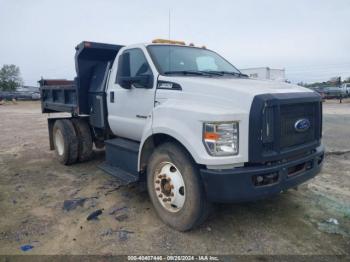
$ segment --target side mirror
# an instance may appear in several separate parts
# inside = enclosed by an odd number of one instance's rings
[[[127,89],[131,89],[132,84],[133,85],[137,88],[152,88],[153,86],[153,75],[151,74],[141,74],[147,72],[148,65],[145,63],[144,68],[141,69],[142,73],[140,72],[137,73],[137,76],[129,76],[131,75],[130,64],[130,54],[127,52],[122,54],[119,58],[118,65],[118,69],[116,81],[121,87]]]
[[[133,84],[135,87],[136,88],[152,88],[153,86],[153,76],[149,75],[140,75],[142,76],[128,77],[124,77],[120,76],[118,81],[121,87],[125,88],[126,89],[130,89]]]
[[[130,89],[131,87],[130,77],[124,77],[130,75],[130,57],[129,53],[124,53],[119,57],[118,66],[118,71],[116,81],[121,87],[126,89]]]
[[[153,86],[153,76],[151,75],[144,75],[140,76],[134,77],[139,79],[134,82],[136,88],[144,88],[151,89]]]
[[[126,89],[131,89],[132,82],[130,78],[132,77],[119,77],[118,80],[119,85],[123,88]]]

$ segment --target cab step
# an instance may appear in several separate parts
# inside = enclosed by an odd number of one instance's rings
[[[138,181],[139,179],[139,177],[130,173],[127,172],[117,167],[113,166],[110,165],[105,162],[99,165],[100,170],[101,169],[110,175],[111,175],[117,179],[122,185],[127,185]]]
[[[139,181],[139,174],[137,168],[138,161],[139,143],[134,141],[129,140],[120,138],[116,138],[105,141],[106,155],[106,161],[99,166],[102,170],[115,177],[124,185],[125,185]]]

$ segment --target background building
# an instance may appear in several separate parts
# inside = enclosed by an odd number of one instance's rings
[[[285,73],[285,69],[272,69],[268,67],[255,67],[257,68],[252,68],[240,69],[240,70],[242,73],[247,75],[252,78],[262,79],[266,79],[284,82],[286,81]]]

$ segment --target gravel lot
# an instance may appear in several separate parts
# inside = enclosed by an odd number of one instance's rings
[[[103,161],[104,151],[95,152],[93,161],[64,167],[55,161],[54,153],[48,149],[48,138],[46,120],[47,115],[41,115],[39,102],[28,102],[0,105],[0,214],[0,254],[170,254],[350,254],[350,101],[345,101],[340,105],[336,100],[324,103],[324,140],[328,152],[322,173],[306,185],[301,186],[298,191],[291,190],[271,199],[249,203],[225,205],[218,205],[204,225],[197,229],[187,233],[179,233],[165,226],[157,217],[149,201],[147,194],[134,187],[120,187],[115,180],[98,169],[97,165]],[[86,221],[87,215],[98,209],[105,209],[97,221]],[[65,202],[67,211],[63,209],[64,200],[81,199],[76,206],[69,206],[70,202]],[[20,246],[30,244],[34,248],[27,252],[21,251]],[[338,224],[327,222],[330,218],[334,218]]]

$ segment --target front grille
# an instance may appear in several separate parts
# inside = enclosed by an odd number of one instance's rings
[[[280,146],[282,150],[289,147],[296,146],[310,142],[315,141],[315,123],[317,111],[319,104],[317,103],[305,103],[301,104],[281,105],[280,110]],[[302,132],[297,132],[295,128],[295,123],[301,119],[308,119],[310,123],[310,127],[306,131]]]
[[[249,141],[249,161],[252,163],[262,163],[278,161],[296,156],[296,155],[306,153],[320,145],[322,122],[322,106],[320,96],[315,93],[309,92],[304,93],[276,94],[269,94],[259,95],[254,98],[250,114]],[[307,119],[311,126],[305,130],[295,129],[296,122]]]

